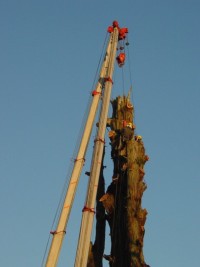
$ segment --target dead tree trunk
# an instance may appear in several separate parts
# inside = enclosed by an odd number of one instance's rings
[[[103,164],[101,171],[97,196],[97,213],[96,236],[94,245],[91,244],[87,267],[102,267],[102,258],[104,249],[105,235],[105,217],[110,227],[111,249],[110,255],[104,255],[104,258],[109,261],[109,267],[151,267],[145,263],[143,252],[143,241],[145,230],[144,225],[146,220],[147,210],[142,208],[142,199],[143,193],[147,187],[144,181],[144,165],[148,158],[146,154],[141,136],[135,136],[135,126],[133,121],[134,111],[133,106],[130,101],[129,97],[118,97],[112,102],[113,110],[112,118],[108,119],[107,125],[111,128],[109,135],[111,147],[111,157],[114,164],[112,181],[104,194]]]
[[[147,213],[146,209],[142,209],[141,204],[143,192],[146,188],[146,185],[143,179],[144,175],[144,164],[148,158],[145,154],[145,150],[142,141],[141,136],[135,136],[134,132],[135,128],[133,121],[133,116],[134,110],[129,98],[130,97],[118,97],[112,102],[113,110],[113,114],[111,119],[108,119],[108,124],[112,130],[109,133],[111,144],[111,154],[114,164],[114,168],[112,182],[108,188],[106,193],[102,199],[104,205],[107,212],[107,218],[110,226],[111,238],[111,255],[107,255],[104,257],[108,260],[111,267],[143,267],[147,266],[144,260],[143,249],[144,226]]]

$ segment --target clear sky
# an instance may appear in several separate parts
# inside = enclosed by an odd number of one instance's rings
[[[144,194],[143,205],[148,211],[144,249],[145,261],[152,267],[180,267],[199,266],[200,222],[200,145],[199,141],[200,131],[199,117],[200,113],[200,35],[199,31],[200,19],[200,2],[196,0],[125,0],[121,1],[107,0],[98,1],[92,0],[57,0],[0,0],[0,7],[0,182],[0,209],[1,213],[0,226],[1,235],[0,242],[0,267],[35,267],[41,265],[49,234],[64,182],[70,165],[84,113],[86,109],[107,29],[113,20],[118,20],[121,26],[129,28],[129,48],[133,85],[133,95],[136,112],[136,120],[137,132],[142,135],[150,160],[145,167],[145,179],[148,187]],[[73,266],[79,229],[81,212],[84,202],[87,183],[87,177],[82,175],[58,267]],[[116,85],[113,89],[113,98],[123,93],[123,89]],[[111,172],[105,171],[106,184],[110,184]],[[89,169],[90,150],[84,171]],[[106,165],[112,166],[108,156]],[[105,252],[109,255],[109,244]]]

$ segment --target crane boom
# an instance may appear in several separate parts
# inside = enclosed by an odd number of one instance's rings
[[[113,36],[112,32],[108,43],[106,52],[104,60],[100,73],[98,82],[94,91],[93,98],[90,108],[87,120],[85,126],[81,141],[77,155],[77,156],[74,162],[74,166],[71,175],[66,195],[58,223],[56,231],[53,232],[53,236],[51,244],[48,255],[46,261],[45,267],[56,267],[65,233],[66,233],[66,228],[72,206],[76,191],[82,169],[84,164],[86,151],[87,149],[96,113],[103,86],[104,86],[105,78],[109,75],[108,71],[110,64],[110,55],[112,51],[113,43],[112,45]],[[106,91],[110,90],[110,82],[106,82],[107,86],[105,87],[109,87]]]
[[[114,66],[116,55],[118,41],[119,29],[115,26],[111,35],[111,46],[109,52],[109,65],[106,73],[105,82],[104,92],[99,124],[98,130],[95,142],[93,153],[90,174],[90,178],[88,188],[87,197],[84,209],[83,210],[81,226],[77,251],[75,263],[75,267],[86,267],[87,264],[90,240],[94,215],[94,210],[100,171],[101,165],[104,146],[105,133],[108,114],[109,105],[112,86],[112,77],[114,69]]]

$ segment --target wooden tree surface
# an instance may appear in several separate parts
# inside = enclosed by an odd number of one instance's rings
[[[145,230],[144,226],[146,221],[147,211],[142,208],[142,199],[143,193],[147,187],[144,181],[144,166],[149,157],[145,153],[145,149],[141,137],[135,136],[134,113],[134,109],[128,96],[118,97],[112,101],[113,113],[112,118],[108,119],[107,125],[110,127],[109,135],[111,147],[111,157],[114,163],[112,182],[108,187],[106,193],[104,193],[104,188],[100,178],[99,189],[99,193],[97,197],[97,215],[101,209],[101,216],[97,219],[96,236],[95,242],[91,249],[88,263],[88,267],[102,267],[102,257],[104,245],[102,247],[105,237],[105,218],[110,226],[111,250],[110,255],[104,255],[104,258],[108,260],[110,267],[148,267],[144,259],[143,250],[143,246]]]

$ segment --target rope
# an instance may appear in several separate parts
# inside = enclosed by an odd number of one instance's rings
[[[131,62],[129,48],[129,46],[127,46],[127,50],[128,60],[128,64],[129,76],[131,88],[131,93],[130,91],[131,95],[130,93],[131,97],[131,100],[134,106],[133,95],[132,89],[133,87],[132,75]],[[127,37],[127,44],[128,42],[128,35]]]
[[[60,197],[56,210],[51,227],[50,229],[55,229],[58,222],[59,217],[62,209],[62,205],[64,201],[66,190],[68,186],[73,166],[74,165],[70,164],[70,168],[68,170],[64,183],[60,196]],[[49,235],[45,249],[44,254],[42,261],[41,267],[44,266],[45,261],[47,256],[47,252],[49,247],[51,233],[52,231],[49,234]]]
[[[101,53],[97,67],[94,78],[92,86],[92,91],[97,80],[98,74],[100,67],[100,66],[102,63],[103,57],[105,53],[106,42],[108,42],[108,32],[107,32],[105,37]]]
[[[122,66],[121,70],[122,68],[122,83],[123,93],[123,97],[125,94],[125,86],[124,73],[124,67]]]
[[[116,246],[117,240],[116,235],[113,234],[118,230],[116,228],[115,230],[116,223],[118,220],[119,213],[119,209],[117,211],[118,211],[116,215],[116,210],[117,205],[119,202],[119,198],[121,190],[121,181],[119,181],[119,179],[121,180],[122,176],[121,176],[119,177],[118,178],[118,182],[117,180],[116,186],[115,199],[114,208],[115,206],[114,211],[114,212],[112,224],[111,238],[112,240],[112,251]],[[117,169],[119,170],[120,165],[120,161],[118,157],[117,166],[118,164]],[[117,206],[119,207],[119,205]],[[114,237],[116,238],[113,238]]]
[[[41,267],[45,266],[44,265],[45,260],[46,258],[47,252],[48,246],[49,248],[50,235],[50,233],[48,239],[45,249],[44,254],[42,260]]]

